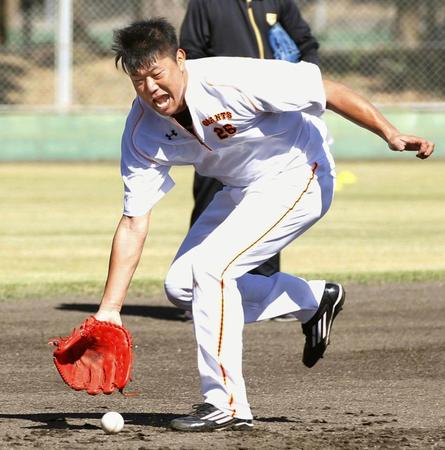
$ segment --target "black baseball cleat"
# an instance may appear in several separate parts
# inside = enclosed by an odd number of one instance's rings
[[[330,341],[330,335],[332,328],[333,321],[342,309],[345,299],[345,292],[343,286],[339,284],[330,283],[326,283],[323,295],[318,309],[314,316],[309,321],[302,325],[302,330],[306,337],[302,361],[308,367],[313,367],[323,355]]]
[[[194,410],[187,416],[181,417],[174,419],[170,422],[170,426],[175,430],[181,431],[200,432],[207,432],[217,430],[233,430],[246,431],[254,429],[252,420],[242,419],[234,417],[208,403],[199,404],[193,405]]]

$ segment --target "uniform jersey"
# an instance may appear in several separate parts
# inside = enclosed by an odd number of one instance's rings
[[[160,115],[138,97],[134,102],[126,123],[122,141],[121,169],[125,187],[124,214],[130,216],[140,216],[149,211],[175,184],[167,172],[172,165],[193,165],[199,174],[218,179],[226,186],[243,187],[257,183],[304,164],[327,159],[332,168],[333,163],[326,141],[327,132],[325,124],[320,118],[324,111],[326,101],[320,71],[316,65],[303,62],[295,64],[282,61],[224,57],[216,57],[186,61],[188,80],[185,99],[193,121],[194,133],[190,133],[173,118]]]

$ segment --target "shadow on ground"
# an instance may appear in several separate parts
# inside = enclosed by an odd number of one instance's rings
[[[26,414],[0,414],[0,419],[32,421],[39,424],[25,428],[42,429],[100,429],[100,427],[88,423],[77,425],[71,424],[67,421],[71,419],[80,420],[100,420],[104,413],[48,413]],[[178,414],[154,413],[122,413],[127,425],[134,425],[160,427],[168,427],[169,422],[178,416]]]
[[[158,319],[170,321],[185,321],[184,311],[174,307],[164,306],[134,305],[129,305],[123,306],[122,313],[123,315],[132,316],[148,317]],[[64,303],[57,306],[55,309],[69,311],[77,311],[94,314],[97,310],[97,304],[79,303]]]

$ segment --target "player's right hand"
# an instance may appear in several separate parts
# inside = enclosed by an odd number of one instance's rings
[[[416,157],[423,159],[427,159],[433,152],[436,145],[432,142],[427,140],[420,137],[415,136],[398,134],[398,135],[393,136],[388,140],[388,144],[389,148],[395,151],[417,151]]]

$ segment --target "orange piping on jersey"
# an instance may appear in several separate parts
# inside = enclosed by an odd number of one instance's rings
[[[222,374],[224,383],[224,385],[227,385],[227,376],[224,366],[221,364],[219,364]],[[231,398],[233,397],[232,395]]]
[[[234,402],[234,397],[232,393],[229,400],[229,405],[231,408]],[[236,413],[236,409],[233,409],[232,407],[232,417],[235,417]]]
[[[315,163],[312,168],[312,172],[306,186],[290,208],[271,226],[257,239],[255,241],[240,252],[229,262],[222,272],[221,275],[220,285],[221,289],[221,314],[219,335],[218,344],[218,357],[219,359],[222,349],[223,338],[224,332],[224,301],[225,303],[224,294],[224,274],[233,263],[246,252],[254,246],[276,227],[296,206],[304,195],[308,190],[315,176],[315,172],[319,164]],[[227,375],[224,366],[220,363],[221,370],[224,384],[227,386]],[[233,394],[230,394],[229,405],[233,404]],[[233,408],[232,411],[232,415],[235,416],[236,412]]]
[[[228,263],[221,274],[220,286],[221,288],[221,315],[218,345],[218,359],[220,356],[222,349],[224,330],[224,278],[224,274],[233,263],[246,252],[254,246],[276,227],[296,206],[304,195],[308,190],[315,176],[315,172],[319,164],[315,163],[312,168],[312,172],[306,186],[290,208],[271,226],[257,239],[255,241],[240,252]],[[223,366],[220,362],[220,366],[225,386],[226,385],[227,375]],[[233,396],[231,393],[229,403],[233,401]],[[235,415],[235,410],[233,410],[233,415]]]
[[[140,111],[140,113],[133,128],[131,136],[131,140],[134,146],[137,148],[134,142],[134,135],[137,128],[144,114],[144,110],[140,102],[138,97],[138,104]]]
[[[251,23],[257,41],[259,53],[259,58],[264,59],[265,55],[264,54],[264,47],[262,39],[261,34],[257,25],[255,19],[252,6],[252,0],[246,0],[249,19]]]
[[[220,330],[218,342],[218,357],[220,356],[222,345],[223,336],[224,322],[224,281],[222,278],[220,282],[221,290],[221,302],[220,323]]]
[[[234,398],[233,394],[230,394],[229,402],[228,403],[230,408],[232,408],[232,412],[231,414],[233,418],[236,414],[236,409],[233,409],[232,406],[234,402]],[[227,375],[224,367],[221,363],[219,366],[220,366],[221,372],[223,377],[224,385],[227,386]]]
[[[131,141],[133,145],[137,152],[141,154],[145,159],[147,159],[153,163],[157,164],[157,162],[153,159],[147,156],[136,144],[134,138],[135,133],[144,115],[145,111],[142,105],[141,105],[139,97],[138,96],[136,100],[137,100],[140,111],[140,113],[138,117],[131,133]]]
[[[221,310],[220,329],[218,345],[218,357],[219,359],[222,347],[223,333],[222,331],[224,328],[224,282],[222,279],[220,283],[221,285],[222,298],[221,301]],[[227,374],[225,369],[222,363],[219,363],[219,367],[220,367],[224,385],[227,387]],[[233,394],[230,394],[229,405],[231,408],[233,401]],[[232,417],[234,417],[236,413],[236,409],[232,409]]]
[[[231,264],[260,241],[280,223],[295,207],[299,202],[308,189],[315,176],[315,171],[319,164],[315,163],[312,168],[312,172],[308,182],[305,188],[299,196],[291,207],[285,212],[281,218],[280,218],[271,226],[256,240],[250,245],[244,249],[233,258],[226,267],[223,271],[221,275],[221,285],[223,288],[223,277],[225,272],[227,271]]]

